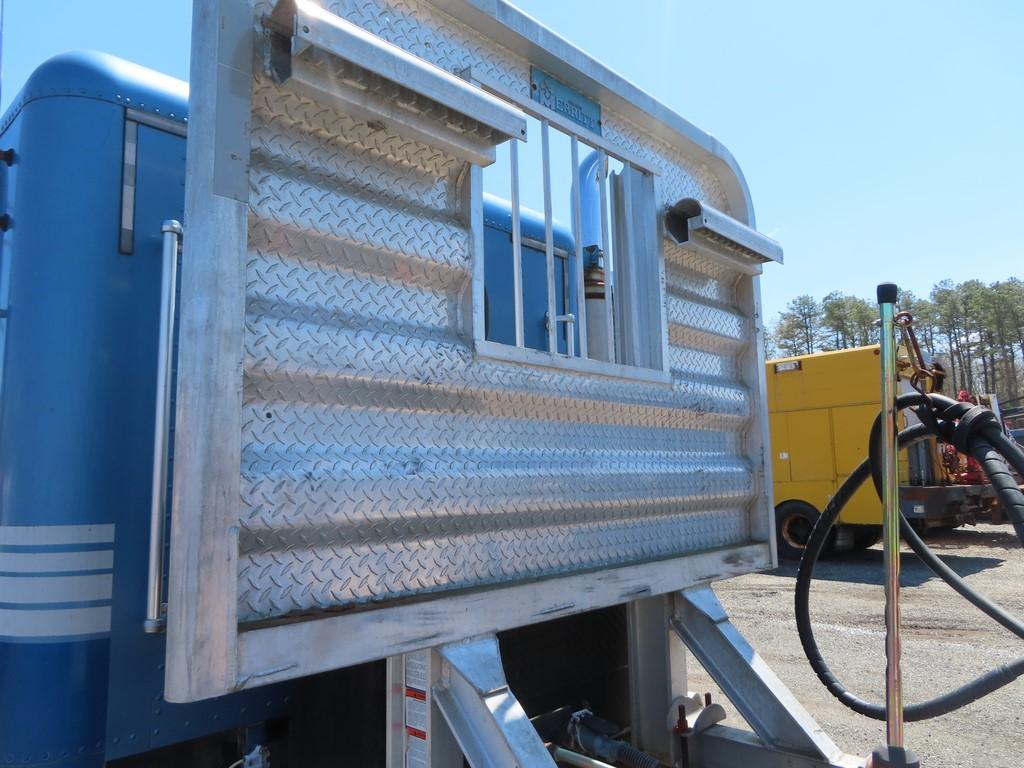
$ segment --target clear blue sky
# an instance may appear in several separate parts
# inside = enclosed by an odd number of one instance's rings
[[[890,279],[921,294],[940,278],[993,280],[1024,275],[1021,182],[1024,177],[1024,4],[1008,0],[973,3],[876,0],[862,3],[656,0],[518,0],[519,6],[721,140],[737,157],[751,189],[760,229],[783,243],[787,265],[768,268],[762,289],[769,318],[800,292],[821,296],[834,288],[871,298],[877,283]],[[187,78],[190,4],[187,0],[6,0],[2,58],[2,102],[5,107],[33,67],[49,56],[68,49],[99,48],[179,77]]]

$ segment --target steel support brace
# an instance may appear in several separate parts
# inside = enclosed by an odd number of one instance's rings
[[[555,764],[521,706],[508,686],[501,662],[498,643],[495,635],[486,635],[464,642],[443,646],[438,650],[442,659],[441,679],[432,686],[434,699],[472,768],[549,767],[554,768]]]
[[[768,749],[812,758],[809,766],[825,765],[850,766],[849,759],[824,733],[815,721],[731,623],[726,612],[711,588],[704,586],[677,593],[670,625],[717,684]],[[786,765],[804,765],[800,763],[782,763]]]

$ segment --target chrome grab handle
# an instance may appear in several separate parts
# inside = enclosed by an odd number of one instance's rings
[[[163,572],[164,524],[165,519],[171,395],[171,379],[177,270],[177,260],[183,229],[178,221],[166,220],[160,229],[163,234],[161,290],[155,409],[153,466],[152,479],[146,619],[143,626],[147,633],[161,632],[164,626],[162,598],[163,588]]]

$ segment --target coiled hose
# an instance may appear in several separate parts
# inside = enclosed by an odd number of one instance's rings
[[[1024,476],[1024,451],[1003,433],[995,416],[987,409],[934,394],[927,395],[914,393],[897,398],[897,409],[912,408],[921,422],[899,433],[899,445],[902,449],[933,436],[952,443],[959,451],[970,454],[981,464],[1019,538],[1024,546],[1024,498],[1006,462]],[[795,594],[795,611],[799,637],[809,663],[828,691],[850,709],[872,719],[886,720],[886,706],[865,701],[847,689],[829,668],[816,644],[809,609],[809,593],[815,565],[825,545],[830,530],[845,505],[870,475],[880,496],[881,484],[880,446],[882,425],[879,416],[872,427],[869,456],[851,474],[828,504],[812,530],[798,572]],[[1024,675],[1024,657],[1001,666],[954,690],[926,701],[905,707],[904,718],[909,722],[930,719],[956,710],[1006,685]],[[901,514],[899,531],[911,548],[926,565],[957,592],[984,613],[1020,638],[1024,639],[1024,623],[978,593],[931,551]]]

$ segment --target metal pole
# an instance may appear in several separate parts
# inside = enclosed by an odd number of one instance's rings
[[[897,290],[895,284],[883,284],[878,287],[878,299],[881,322],[880,345],[881,367],[882,468],[883,512],[883,544],[885,569],[886,674],[887,742],[890,746],[904,747],[900,645],[899,590],[900,554],[896,413],[895,409],[896,389],[896,356],[894,330],[895,301]]]
[[[166,505],[170,410],[177,264],[178,251],[182,228],[180,222],[169,220],[162,224],[163,241],[161,297],[157,365],[154,430],[154,445],[150,521],[149,556],[147,586],[147,604],[144,628],[147,633],[161,632],[164,622],[162,613],[164,528]]]
[[[875,768],[882,766],[908,766],[917,764],[916,758],[904,750],[904,728],[902,694],[899,596],[900,552],[900,524],[899,485],[897,459],[898,453],[896,419],[897,375],[894,313],[899,290],[895,284],[885,283],[878,286],[877,295],[881,325],[880,332],[881,384],[883,544],[885,581],[886,667],[886,733],[887,749],[874,751],[870,764]]]

